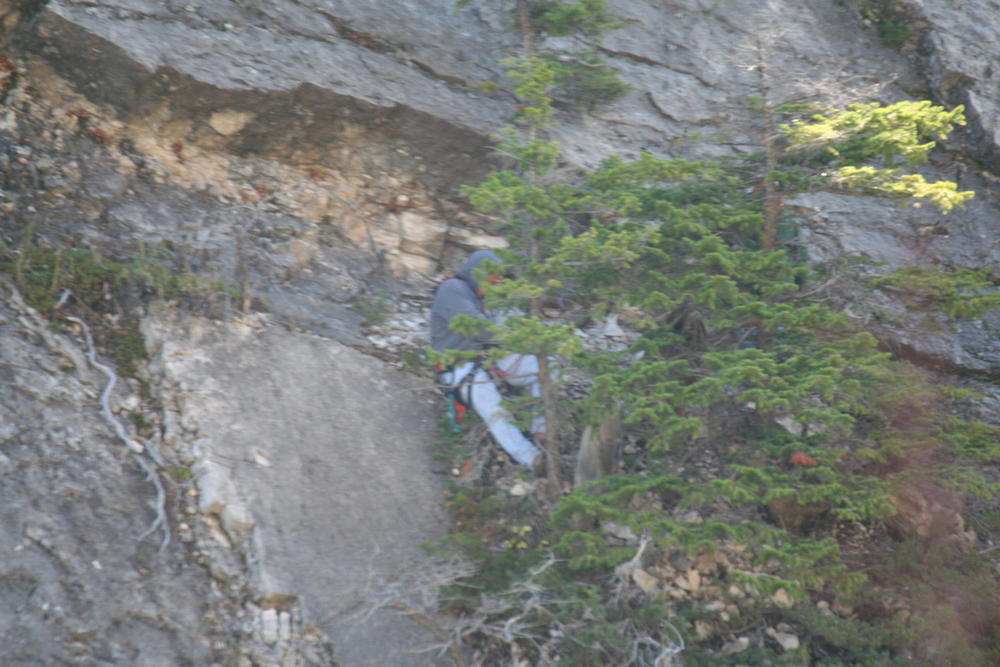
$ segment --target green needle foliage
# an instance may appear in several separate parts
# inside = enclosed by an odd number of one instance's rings
[[[622,664],[638,653],[644,636],[663,639],[668,621],[698,650],[718,649],[722,638],[696,638],[693,624],[707,614],[694,598],[671,605],[660,595],[623,596],[630,575],[619,569],[636,558],[639,564],[694,558],[729,559],[729,567],[713,570],[717,587],[748,591],[762,617],[783,617],[816,641],[796,654],[798,661],[848,664],[907,651],[925,620],[948,610],[915,608],[910,619],[876,632],[859,621],[814,619],[814,599],[862,599],[866,586],[893,584],[892,580],[867,581],[855,543],[848,559],[839,532],[879,536],[880,545],[893,545],[887,531],[900,489],[928,484],[959,503],[966,497],[991,497],[996,491],[973,466],[1000,462],[996,428],[954,418],[952,404],[966,395],[935,388],[829,303],[814,271],[783,250],[762,250],[763,195],[749,185],[759,164],[691,162],[643,155],[631,162],[612,157],[573,184],[551,176],[559,149],[542,138],[553,120],[551,64],[540,58],[518,61],[514,73],[524,107],[500,148],[515,164],[464,190],[475,207],[499,219],[512,245],[503,258],[516,276],[486,289],[491,306],[524,312],[494,328],[498,355],[516,351],[554,357],[587,377],[587,396],[560,413],[574,415],[556,436],[567,448],[570,435],[617,412],[635,449],[622,473],[564,494],[514,555],[473,522],[466,523],[467,550],[487,573],[503,569],[503,585],[493,590],[487,576],[463,583],[484,594],[504,589],[530,610],[512,605],[507,619],[532,626],[518,650],[537,659],[532,647],[558,633],[558,656],[567,664]],[[933,144],[927,135],[943,138],[962,115],[922,103],[887,106],[859,105],[786,125],[790,146],[810,169],[842,170],[872,161],[885,177],[885,168],[922,162]],[[908,289],[920,304],[956,316],[980,315],[998,304],[985,272],[914,269],[879,278],[870,285],[877,289]],[[638,337],[621,353],[587,353],[574,327],[543,317],[541,305],[570,304],[597,317],[626,312]],[[707,457],[717,460],[713,470],[698,472],[677,463]],[[630,544],[607,537],[606,525],[621,526],[637,538]],[[938,192],[953,192],[942,212],[972,196],[941,183]],[[966,653],[984,659],[989,647],[973,643]],[[778,656],[761,647],[755,659],[770,662]],[[555,380],[547,401],[562,403]],[[472,321],[455,323],[456,328],[482,326]],[[578,639],[587,636],[586,658]],[[692,509],[702,520],[683,518]]]
[[[38,310],[43,316],[50,317],[64,290],[69,290],[77,302],[98,313],[105,308],[104,304],[120,298],[135,298],[154,295],[165,299],[192,298],[205,298],[226,292],[224,284],[197,276],[191,273],[172,270],[167,264],[167,259],[144,250],[136,253],[126,261],[103,258],[94,251],[71,247],[33,244],[29,229],[24,243],[17,249],[0,247],[0,273],[11,276],[29,304]]]
[[[532,3],[532,13],[535,19],[535,24],[542,33],[554,36],[564,36],[576,33],[595,35],[620,27],[620,23],[611,11],[610,4],[607,0],[582,0],[578,2],[561,2],[554,0],[537,0]]]
[[[869,283],[871,287],[889,289],[911,308],[932,311],[942,311],[952,318],[975,319],[1000,306],[1000,291],[991,282],[989,266],[976,271],[966,269],[948,270],[909,266],[875,279]]]
[[[99,346],[113,358],[120,373],[134,375],[139,361],[145,357],[145,350],[137,319],[124,307],[147,297],[203,302],[226,294],[227,288],[223,283],[169,268],[166,255],[142,249],[126,260],[114,260],[102,257],[94,251],[65,246],[50,246],[35,243],[30,225],[24,232],[22,242],[17,249],[0,246],[0,273],[10,277],[23,295],[26,301],[45,317],[54,319],[67,311],[95,321],[95,334]],[[67,292],[73,296],[60,311],[55,311]],[[92,317],[96,314],[110,314],[115,316],[110,324],[103,318]]]
[[[582,0],[578,2],[565,2],[557,0],[518,0],[514,3],[520,29],[528,45],[520,56],[527,61],[542,59],[548,64],[552,78],[549,98],[561,107],[586,110],[611,101],[626,94],[631,88],[619,78],[618,71],[594,50],[584,51],[568,51],[550,48],[535,49],[534,41],[551,37],[580,35],[596,41],[601,34],[622,27],[610,8],[610,3],[605,0]],[[471,0],[458,0],[455,10],[461,10],[470,4]],[[517,80],[517,67],[511,77]],[[522,90],[517,95],[524,97]]]

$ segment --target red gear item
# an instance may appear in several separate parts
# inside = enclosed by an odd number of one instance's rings
[[[800,451],[796,451],[792,456],[789,461],[792,465],[801,465],[811,467],[818,465],[818,461],[811,457]]]

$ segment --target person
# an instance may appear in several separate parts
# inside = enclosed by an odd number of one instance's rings
[[[468,361],[449,368],[439,369],[438,381],[446,387],[455,388],[460,401],[477,412],[498,444],[519,464],[540,475],[544,469],[545,455],[541,448],[524,434],[513,422],[510,412],[502,406],[503,397],[490,370],[482,368],[479,361]],[[443,281],[435,291],[430,314],[431,347],[436,350],[483,351],[492,344],[492,333],[485,327],[469,337],[451,330],[450,323],[456,315],[463,314],[493,322],[494,318],[485,307],[482,290],[474,274],[486,261],[499,266],[502,262],[492,251],[480,250],[472,253],[456,275]],[[497,362],[495,370],[510,385],[524,388],[537,398],[541,396],[537,358],[533,355],[511,354]],[[533,419],[530,430],[537,443],[544,437],[544,415]],[[487,279],[492,282],[501,280],[499,274],[488,274]]]

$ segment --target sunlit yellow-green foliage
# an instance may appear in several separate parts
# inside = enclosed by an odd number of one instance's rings
[[[926,162],[928,154],[935,144],[935,140],[946,140],[955,125],[965,125],[964,107],[958,106],[950,111],[925,100],[921,101],[905,101],[886,106],[879,103],[851,104],[846,109],[814,114],[811,118],[791,123],[783,128],[791,141],[789,150],[804,148],[821,148],[842,159],[856,162],[878,157],[893,159],[899,158],[914,166]]]
[[[888,106],[877,103],[853,104],[846,109],[813,114],[810,118],[783,125],[782,129],[789,140],[788,152],[823,152],[830,158],[826,173],[832,182],[851,189],[872,192],[895,198],[913,198],[915,207],[926,199],[944,213],[948,213],[974,196],[972,191],[959,192],[955,183],[948,181],[927,182],[922,174],[905,172],[902,166],[911,169],[925,163],[937,140],[945,140],[956,125],[965,125],[964,108],[960,105],[949,111],[928,101],[903,101]]]
[[[870,166],[858,167],[846,166],[839,169],[833,181],[851,189],[873,192],[894,198],[914,198],[913,206],[918,208],[921,204],[920,200],[927,200],[945,214],[950,213],[955,207],[962,208],[965,202],[974,197],[974,191],[958,191],[956,183],[949,181],[937,181],[929,184],[922,174],[901,174],[899,169],[880,169]]]

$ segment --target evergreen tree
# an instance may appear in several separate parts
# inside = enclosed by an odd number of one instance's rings
[[[572,449],[568,434],[620,411],[634,449],[623,472],[559,498],[543,526],[491,548],[480,534],[463,543],[483,567],[472,590],[504,598],[499,618],[524,630],[523,643],[504,634],[512,652],[531,652],[532,638],[565,637],[556,650],[567,664],[615,663],[643,654],[648,665],[677,645],[665,628],[676,627],[691,643],[697,604],[672,609],[654,597],[624,595],[607,581],[635,576],[644,555],[701,557],[719,552],[746,554],[746,569],[730,568],[727,581],[762,598],[784,601],[770,611],[811,629],[817,646],[795,654],[805,662],[829,650],[849,661],[887,661],[932,610],[917,610],[909,623],[875,635],[853,622],[815,618],[795,602],[813,596],[864,596],[865,574],[849,567],[831,526],[882,535],[905,490],[930,482],[955,498],[996,493],[968,463],[999,460],[996,429],[956,423],[947,410],[950,398],[881,348],[877,340],[827,303],[813,270],[776,246],[767,193],[745,187],[763,164],[694,162],[643,155],[631,162],[612,157],[573,183],[553,176],[560,149],[543,138],[555,115],[551,96],[556,76],[545,58],[523,58],[510,63],[522,106],[499,148],[514,164],[466,190],[471,203],[500,222],[512,245],[503,258],[517,276],[486,290],[491,306],[523,312],[497,328],[498,355],[515,352],[553,358],[587,376],[587,397],[568,408],[547,365],[543,364],[544,407],[550,426],[550,497],[561,493],[558,452]],[[787,155],[763,159],[770,179],[783,179],[801,189],[836,185],[885,195],[926,198],[946,212],[971,196],[947,182],[930,183],[901,170],[924,161],[934,142],[962,122],[961,107],[949,112],[928,103],[855,104],[842,111],[810,112],[781,126]],[[576,303],[595,317],[625,312],[637,335],[630,349],[619,353],[587,352],[573,326],[543,316],[544,304]],[[954,314],[980,313],[996,304],[981,272],[934,278],[928,271],[920,283]],[[719,462],[709,475],[680,470],[678,463],[710,456]],[[640,538],[638,546],[618,543],[601,531],[609,522]],[[976,570],[962,583],[998,591],[997,581]],[[707,520],[692,523],[677,516],[682,508],[697,508]],[[470,498],[457,491],[451,503],[467,508]],[[903,278],[889,276],[873,285],[884,288]],[[485,576],[503,571],[502,581]]]

